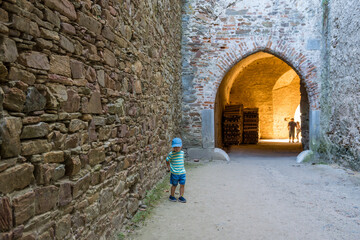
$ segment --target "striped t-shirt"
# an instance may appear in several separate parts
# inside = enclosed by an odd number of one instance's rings
[[[166,161],[170,162],[170,165],[171,173],[176,175],[185,174],[186,172],[184,166],[184,153],[183,151],[175,152],[173,151],[169,153],[166,159]]]

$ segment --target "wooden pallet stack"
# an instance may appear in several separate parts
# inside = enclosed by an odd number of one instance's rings
[[[223,113],[223,128],[222,126],[223,131],[224,145],[227,146],[235,145],[239,145],[242,143],[243,135],[243,125],[243,105],[230,105],[225,107],[225,109]]]
[[[243,143],[246,144],[257,144],[259,141],[259,115],[258,108],[245,108],[243,111],[243,116],[244,120],[243,127]]]

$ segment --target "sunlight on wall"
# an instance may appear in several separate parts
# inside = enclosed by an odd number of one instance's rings
[[[260,128],[260,136],[264,139],[281,139],[288,138],[287,124],[289,120],[294,114],[300,103],[300,78],[294,70],[285,62],[271,54],[263,52],[259,52],[244,59],[237,64],[227,73],[219,87],[215,107],[215,132],[217,141],[221,142],[221,126],[222,112],[225,106],[229,104],[234,105],[239,104],[243,104],[245,108],[259,108]],[[219,146],[219,142],[215,143]]]

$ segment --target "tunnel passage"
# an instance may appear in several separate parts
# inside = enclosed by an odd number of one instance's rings
[[[287,63],[275,55],[265,52],[258,52],[245,58],[230,69],[223,79],[218,89],[215,106],[215,141],[216,147],[223,147],[224,134],[222,130],[222,119],[225,106],[242,104],[246,108],[258,108],[259,118],[259,135],[260,139],[288,139],[288,134],[287,123],[292,118],[300,122],[302,130],[302,143],[304,148],[308,149],[309,127],[309,103],[305,87],[303,85],[302,77]]]

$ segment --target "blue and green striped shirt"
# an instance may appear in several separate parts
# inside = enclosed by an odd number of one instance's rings
[[[170,165],[171,173],[177,175],[185,174],[186,172],[184,166],[184,153],[183,151],[175,152],[173,151],[169,153],[166,159],[167,162],[170,162]]]

